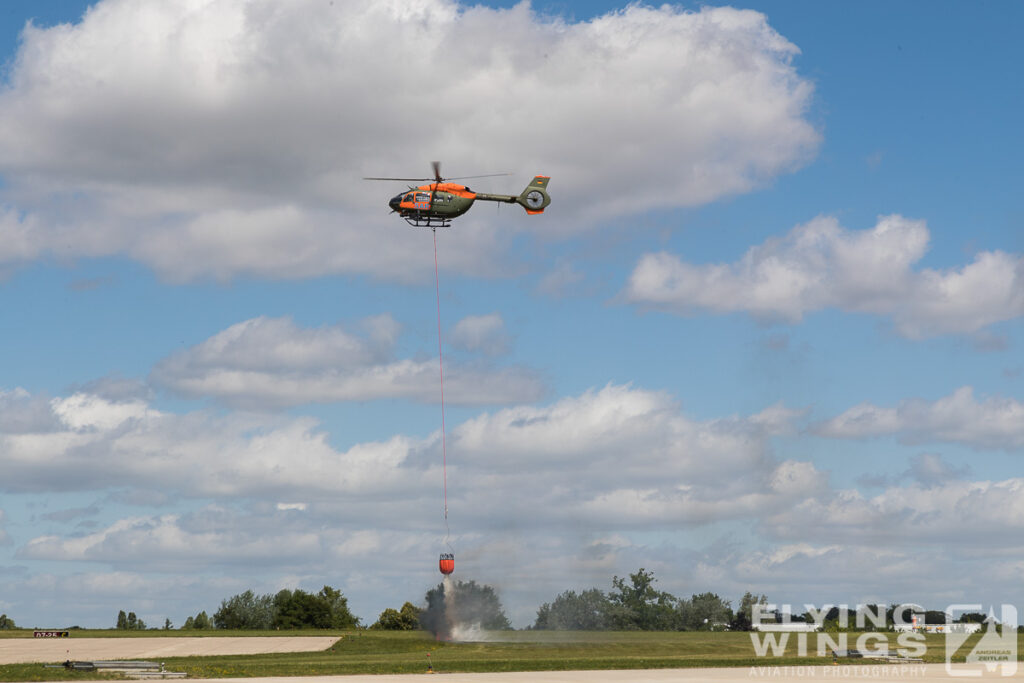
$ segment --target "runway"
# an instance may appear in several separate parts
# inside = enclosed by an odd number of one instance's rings
[[[797,666],[763,666],[724,668],[558,671],[495,673],[445,673],[441,671],[430,674],[273,677],[257,679],[261,683],[410,683],[445,680],[455,683],[674,683],[755,683],[773,681],[806,681],[810,683],[826,683],[838,681],[912,681],[922,683],[949,683],[961,676],[987,680],[1024,680],[1024,667],[1019,666],[1013,677],[1002,676],[999,671],[976,674],[977,668],[958,664],[951,674],[943,664],[865,664]],[[325,650],[337,641],[337,637],[276,637],[81,638],[59,639],[0,639],[0,664],[31,663],[55,663],[67,660],[149,659],[158,661],[162,658],[190,656],[279,653]],[[253,683],[253,678],[220,678],[216,683]]]
[[[838,681],[912,681],[920,683],[950,683],[958,679],[948,672],[943,664],[917,664],[911,665],[869,664],[841,666],[709,668],[621,670],[491,673],[453,673],[385,675],[321,676],[294,678],[260,678],[258,683],[436,683],[440,680],[452,683],[700,683],[756,683],[760,681],[803,681],[826,683]],[[1012,678],[986,672],[979,680],[1024,680],[1024,668],[1020,668]],[[217,683],[253,683],[254,679],[216,679]],[[956,675],[965,675],[968,669],[958,666]]]
[[[233,655],[296,652],[325,650],[337,641],[337,637],[309,636],[297,637],[276,636],[272,637],[175,637],[103,638],[0,638],[0,664],[35,663],[54,663],[72,660],[153,659],[188,656]]]

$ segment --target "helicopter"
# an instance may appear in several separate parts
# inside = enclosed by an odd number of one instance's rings
[[[521,204],[528,214],[541,214],[551,201],[546,189],[550,177],[537,175],[518,196],[492,194],[473,192],[469,187],[447,181],[510,175],[506,173],[469,176],[445,179],[440,176],[440,161],[433,164],[434,178],[401,178],[365,177],[363,180],[417,182],[433,180],[428,184],[414,187],[391,198],[389,204],[392,212],[397,213],[411,225],[417,227],[450,227],[451,220],[464,214],[470,209],[476,200]]]

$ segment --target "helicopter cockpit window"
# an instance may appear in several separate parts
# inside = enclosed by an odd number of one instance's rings
[[[429,193],[418,192],[415,199],[416,202],[430,202]]]
[[[413,193],[409,193],[403,197],[402,201],[405,202],[409,202],[409,203],[413,202]]]

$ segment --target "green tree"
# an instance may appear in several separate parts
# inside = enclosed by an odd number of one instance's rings
[[[377,630],[417,630],[420,626],[419,621],[420,609],[408,602],[405,602],[400,611],[392,608],[385,609],[380,615],[377,621],[369,628]]]
[[[165,618],[164,630],[170,630],[173,628],[171,620],[169,618]]]
[[[197,630],[204,630],[212,628],[211,620],[205,611],[201,611],[195,618],[193,622],[193,628]]]
[[[17,629],[16,623],[5,614],[0,614],[0,630],[12,630]]]
[[[747,591],[741,599],[733,620],[730,625],[732,630],[751,631],[753,606],[756,604],[767,605],[767,597],[764,595],[758,596]]]
[[[393,608],[386,608],[379,616],[377,621],[369,627],[372,630],[406,630],[401,621],[401,616],[399,611]]]
[[[728,624],[734,619],[729,600],[724,600],[714,593],[706,592],[700,594],[692,595],[689,600],[680,600],[677,607],[679,614],[679,628],[687,630],[712,630],[716,624]]]
[[[885,605],[879,604],[867,604],[858,607],[854,615],[854,622],[849,626],[858,628],[862,630],[871,631],[881,628],[883,629],[891,626],[890,616]],[[857,626],[858,620],[862,626]],[[881,623],[875,624],[876,621]]]
[[[348,606],[347,599],[340,591],[325,585],[318,593],[316,597],[322,601],[327,607],[329,612],[329,628],[336,629],[345,629],[354,628],[359,625],[359,619],[353,615]]]
[[[408,628],[405,630],[416,630],[420,628],[420,619],[421,609],[407,601],[403,605],[399,612],[402,623]]]
[[[571,590],[559,594],[552,603],[545,603],[539,608],[534,625],[534,629],[569,630],[603,630],[609,628],[609,615],[611,604],[608,598],[601,590],[594,588],[582,592],[578,594]]]
[[[194,621],[194,617],[190,616],[186,618],[181,630],[191,630],[195,628]]]
[[[274,597],[269,594],[258,596],[250,589],[242,593],[222,601],[220,608],[213,616],[213,625],[219,629],[270,629],[273,623],[275,611],[274,606]]]
[[[128,620],[126,612],[122,609],[118,614],[116,624],[116,629],[121,630],[128,630]]]
[[[962,614],[957,620],[957,623],[985,623],[986,619],[988,618],[986,614],[978,612],[970,612]]]
[[[617,576],[613,577],[613,590],[608,597],[610,604],[609,614],[611,626],[617,630],[675,630],[678,625],[676,606],[677,599],[668,592],[657,591],[654,587],[655,579],[653,573],[641,568],[638,572],[629,575],[630,583],[627,584],[625,579]]]
[[[331,627],[331,615],[330,608],[326,602],[318,597],[299,589],[293,590],[283,589],[274,598],[275,615],[272,624],[273,628],[286,629],[312,628],[325,629]]]

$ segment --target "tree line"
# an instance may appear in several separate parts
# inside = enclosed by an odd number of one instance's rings
[[[187,618],[180,630],[230,629],[234,630],[347,629],[362,627],[361,620],[350,611],[347,599],[340,591],[329,586],[325,586],[315,594],[300,590],[282,590],[275,594],[259,595],[249,590],[222,600],[220,607],[211,617],[204,611]],[[399,608],[386,608],[369,628],[377,630],[429,630],[436,633],[447,633],[451,626],[450,621],[474,623],[487,630],[510,629],[511,625],[494,588],[473,581],[452,583],[459,596],[457,604],[449,603],[442,583],[429,590],[424,597],[425,607],[419,607],[407,601]],[[145,623],[133,613],[122,610],[118,615],[115,628],[129,630],[147,629]],[[169,618],[163,628],[172,629]]]
[[[868,605],[860,609],[874,616],[857,620],[857,612],[834,606],[822,614],[787,614],[767,612],[767,596],[746,591],[734,610],[731,601],[709,591],[684,598],[656,589],[654,573],[642,568],[626,577],[613,576],[611,589],[566,590],[538,608],[534,623],[526,628],[542,630],[641,630],[664,631],[711,630],[751,631],[755,606],[760,606],[761,618],[794,621],[822,620],[825,631],[855,629],[866,622],[870,628],[910,622],[912,614],[905,606]],[[365,627],[349,608],[347,598],[338,590],[326,585],[314,594],[299,589],[261,595],[249,590],[223,600],[211,618],[205,610],[186,619],[182,630],[227,629],[239,630],[344,629]],[[447,637],[456,624],[474,624],[485,630],[512,629],[496,591],[490,586],[470,581],[452,583],[459,599],[451,601],[442,583],[429,590],[419,606],[407,601],[400,608],[386,608],[368,628],[386,630],[427,630]],[[117,629],[144,630],[148,626],[133,613],[122,610],[117,617]],[[948,619],[944,612],[932,610],[921,614],[925,623],[942,623]],[[961,615],[957,621],[984,621],[984,614]],[[0,629],[16,628],[7,615],[0,615]],[[165,620],[164,629],[172,629],[171,620]]]
[[[688,598],[678,598],[670,593],[656,589],[654,574],[642,568],[628,577],[613,577],[612,590],[607,592],[594,588],[577,593],[570,590],[559,594],[552,602],[543,604],[538,610],[532,629],[569,630],[726,630],[749,630],[754,604],[767,604],[767,598],[747,592],[741,599],[737,611],[732,610],[730,601],[710,592],[695,594]]]
[[[565,591],[549,603],[544,603],[537,612],[533,629],[596,630],[719,630],[750,631],[755,617],[762,621],[820,622],[824,631],[836,631],[880,628],[887,629],[898,623],[910,624],[916,610],[907,605],[866,605],[854,610],[834,605],[818,614],[807,612],[793,614],[767,609],[767,596],[746,592],[740,599],[737,608],[733,609],[730,602],[711,592],[695,594],[688,598],[679,598],[667,592],[656,590],[654,574],[642,568],[627,579],[614,576],[612,590],[607,593],[596,588],[580,592]],[[947,622],[951,617],[941,610],[922,610],[915,613],[922,623],[935,624]],[[980,613],[966,613],[957,617],[956,622],[983,622],[987,615]],[[754,614],[754,606],[759,606],[758,615]]]

